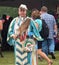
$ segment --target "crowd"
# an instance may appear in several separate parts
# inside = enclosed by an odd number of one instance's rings
[[[0,19],[0,51],[1,57],[3,57],[2,50],[6,49],[7,49],[6,45],[7,47],[7,39],[6,41],[7,37],[8,28],[10,23],[13,18],[8,15],[5,14],[4,13]],[[2,48],[3,46],[3,49]]]
[[[8,37],[4,38],[8,40],[7,41],[10,46],[14,46],[15,60],[15,65],[38,65],[38,54],[43,60],[43,58],[47,61],[48,65],[52,65],[53,62],[48,56],[49,53],[52,57],[52,59],[56,59],[55,55],[54,54],[55,47],[54,36],[57,36],[57,28],[56,21],[53,15],[46,13],[48,12],[48,8],[45,6],[42,7],[40,11],[37,9],[36,8],[32,10],[31,15],[31,17],[28,17],[27,15],[27,11],[28,9],[26,5],[25,4],[21,4],[18,9],[18,16],[11,21],[12,22],[8,24],[11,24],[7,26],[9,26],[9,28],[7,27],[9,29],[5,29],[8,30],[7,34],[4,30],[2,31],[6,33],[5,35]],[[48,37],[44,38],[41,36],[41,32],[43,28],[42,26],[43,24],[43,19],[45,23],[48,27],[49,31],[47,31],[47,29],[43,32],[47,33],[46,32],[48,33]],[[7,25],[6,23],[5,27]],[[2,28],[4,29],[6,27]],[[4,37],[6,36],[2,36]],[[43,34],[44,36],[44,33]]]

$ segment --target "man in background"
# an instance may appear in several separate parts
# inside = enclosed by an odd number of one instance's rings
[[[43,41],[42,46],[43,53],[44,51],[48,56],[48,51],[49,53],[52,57],[52,59],[56,59],[55,58],[54,52],[55,48],[54,35],[55,35],[56,37],[57,33],[57,27],[56,22],[54,16],[47,13],[48,12],[48,8],[45,6],[44,5],[41,9],[41,13],[40,11],[41,15],[41,19],[45,20],[46,24],[47,23],[49,30],[49,35],[47,39]],[[55,33],[56,34],[54,34],[54,33]]]

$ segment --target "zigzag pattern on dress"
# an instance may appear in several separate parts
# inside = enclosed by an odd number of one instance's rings
[[[22,44],[21,45],[18,41],[16,45],[15,44],[16,48],[15,51],[16,55],[15,53],[16,61],[16,65],[29,65],[28,62],[27,56],[27,52],[23,51]]]

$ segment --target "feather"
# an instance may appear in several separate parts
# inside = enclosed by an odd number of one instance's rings
[[[20,34],[21,36],[22,34],[22,33],[26,32],[29,26],[31,18],[30,20],[30,18],[26,18],[26,19],[21,25],[18,30],[19,30]]]

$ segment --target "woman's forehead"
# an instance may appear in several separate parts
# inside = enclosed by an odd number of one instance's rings
[[[22,8],[20,8],[19,11],[28,11],[26,9]]]

